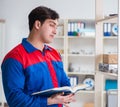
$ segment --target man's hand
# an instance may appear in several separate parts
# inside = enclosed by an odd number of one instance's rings
[[[68,103],[69,104],[71,102],[75,102],[74,95],[75,94],[70,94],[68,95],[64,96],[63,97],[64,93],[60,94],[57,94],[50,97],[49,96],[47,103],[48,101],[48,105],[58,104],[62,104],[66,107],[69,107]]]

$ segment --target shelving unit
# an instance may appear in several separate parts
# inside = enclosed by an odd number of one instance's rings
[[[79,22],[83,22],[87,23],[86,27],[93,30],[91,31],[95,30],[95,21],[93,20],[74,19],[73,19],[62,19],[61,18],[60,23],[57,27],[61,26],[61,24],[63,28],[60,29],[58,28],[58,33],[59,32],[55,37],[54,41],[51,45],[59,51],[59,49],[63,49],[64,53],[65,54],[62,54],[64,60],[63,61],[65,70],[69,77],[70,76],[77,76],[78,78],[78,83],[83,83],[83,80],[86,78],[90,78],[94,79],[95,73],[95,40],[96,36],[91,34],[92,35],[88,35],[72,36],[74,35],[69,36],[68,33],[68,23],[71,22],[75,22],[75,23]],[[77,107],[79,107],[81,104],[81,107],[84,106],[85,103],[94,103],[94,93],[95,93],[93,89],[91,90],[86,90],[78,92],[78,94],[76,94],[77,100],[79,97],[77,104],[72,103],[74,104],[72,105],[71,103],[71,107],[74,105]],[[72,61],[73,64],[75,64],[75,68],[79,67],[81,69],[77,70],[74,69],[73,72],[69,72],[69,65]],[[78,51],[79,49],[79,52],[74,52],[77,51]],[[77,105],[78,103],[79,105],[79,106]],[[62,32],[64,33],[59,33]],[[81,97],[82,94],[82,99]],[[87,100],[86,98],[87,95]],[[89,96],[91,97],[88,97]]]
[[[105,23],[103,22],[109,23],[109,22],[113,23],[117,23],[118,17],[119,16],[113,16],[105,17],[104,19],[103,12],[102,10],[104,10],[102,9],[100,11],[100,9],[98,10],[95,11],[97,12],[98,11],[101,13],[96,13],[96,19],[96,23]],[[102,4],[104,4],[102,2],[104,1],[102,1],[101,0],[100,5]],[[97,3],[96,6],[96,7],[99,6]],[[104,6],[102,5],[102,7],[101,8]],[[102,15],[97,15],[100,14]],[[98,17],[99,16],[101,17]],[[102,13],[101,12],[102,11]]]
[[[64,27],[64,35],[60,36],[56,36],[55,38],[64,40],[60,42],[60,44],[64,44],[64,64],[65,70],[69,77],[70,76],[76,76],[80,79],[78,79],[78,83],[82,83],[85,78],[88,77],[92,78],[95,82],[95,86],[94,89],[96,90],[87,91],[89,90],[81,91],[75,96],[80,100],[78,101],[76,105],[76,107],[78,106],[77,104],[79,104],[79,106],[82,106],[87,102],[91,102],[95,104],[95,107],[106,107],[106,91],[104,90],[105,88],[105,80],[107,79],[111,79],[115,80],[118,79],[118,75],[116,74],[110,73],[100,72],[98,68],[99,63],[102,63],[103,61],[103,54],[106,53],[117,53],[118,51],[117,43],[118,41],[118,37],[116,36],[104,37],[103,34],[103,23],[108,22],[117,22],[118,16],[108,17],[104,19],[103,17],[99,16],[97,20],[97,15],[96,18],[95,24],[96,30],[96,35],[86,36],[88,35],[80,36],[68,36],[68,23],[73,21],[74,22],[78,22],[83,20],[77,19],[67,19],[63,21],[65,23],[61,25],[65,26]],[[68,68],[70,63],[72,63],[76,65],[75,68],[80,67],[79,69],[74,69],[73,72],[69,72]],[[97,6],[101,1],[97,0],[96,2]],[[102,10],[96,10],[96,13],[98,13]],[[81,99],[79,97],[81,94],[83,99]],[[83,98],[88,98],[87,101]],[[93,51],[91,52],[90,53],[86,51]],[[87,22],[90,21],[92,20],[87,20]],[[87,96],[91,96],[90,98]],[[56,43],[59,44],[59,42]],[[72,106],[75,104],[71,105]]]
[[[107,94],[106,94],[107,92],[105,90],[105,83],[106,79],[119,80],[118,83],[119,85],[120,81],[119,83],[120,80],[118,79],[120,75],[119,72],[119,60],[118,63],[118,74],[108,73],[99,71],[98,67],[99,65],[99,63],[103,63],[103,54],[109,54],[113,53],[118,54],[118,56],[119,58],[119,54],[118,53],[120,52],[118,44],[120,44],[119,35],[120,33],[118,33],[118,36],[114,36],[104,37],[103,32],[103,24],[106,23],[117,23],[119,26],[118,21],[119,17],[119,13],[120,9],[118,9],[118,15],[114,16],[106,17],[104,17],[103,8],[103,0],[96,0],[96,37],[97,35],[96,42],[96,68],[95,85],[95,107],[106,107],[107,102],[106,99]],[[118,101],[119,103],[119,92],[118,94]],[[118,107],[120,106],[118,103],[118,106]],[[119,91],[119,86],[118,89]],[[119,5],[118,6],[119,8]]]

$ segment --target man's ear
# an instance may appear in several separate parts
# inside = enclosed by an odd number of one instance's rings
[[[34,24],[35,29],[38,29],[36,30],[40,29],[41,25],[41,22],[38,20],[36,20]]]

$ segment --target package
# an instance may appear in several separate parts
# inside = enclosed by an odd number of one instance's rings
[[[106,72],[113,73],[117,74],[118,72],[118,65],[116,64],[106,64],[100,63],[99,66],[99,71]]]
[[[103,63],[108,64],[117,64],[118,63],[118,59],[117,54],[103,54]]]
[[[94,103],[86,103],[85,102],[84,107],[94,107]]]

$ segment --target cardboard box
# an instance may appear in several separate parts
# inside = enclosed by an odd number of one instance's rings
[[[117,54],[104,54],[103,57],[103,63],[108,64],[117,64],[118,63],[118,59]]]
[[[94,103],[86,103],[85,102],[84,107],[94,107]]]

